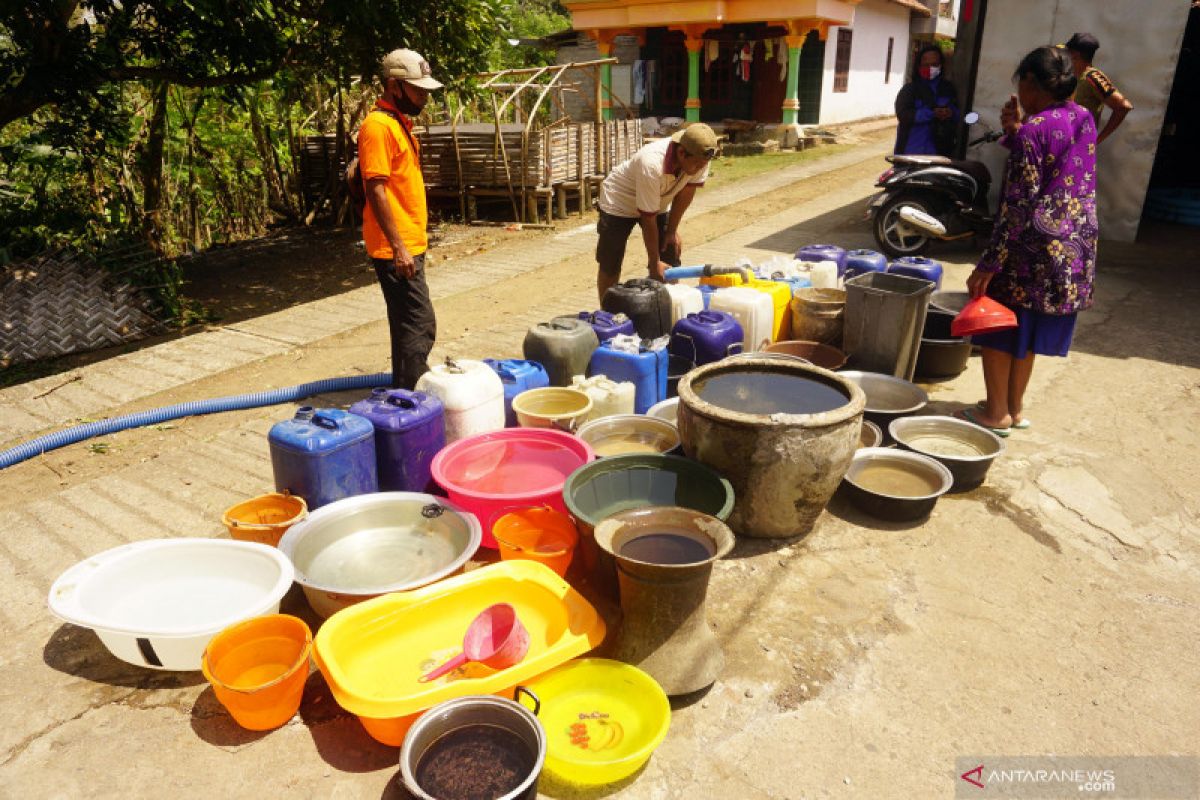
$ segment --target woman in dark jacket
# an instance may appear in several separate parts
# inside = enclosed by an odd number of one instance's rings
[[[934,45],[927,45],[920,50],[914,63],[914,72],[910,81],[900,90],[895,103],[895,110],[899,123],[895,148],[895,154],[951,156],[954,146],[959,114],[954,86],[942,75],[944,64],[941,49]]]

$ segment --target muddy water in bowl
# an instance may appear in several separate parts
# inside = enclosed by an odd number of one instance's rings
[[[914,472],[899,465],[887,462],[878,462],[866,466],[857,472],[851,480],[859,486],[876,493],[896,497],[923,497],[934,494],[941,487],[941,481],[932,475]]]
[[[749,414],[769,415],[778,413],[795,414],[817,414],[845,406],[849,401],[847,395],[823,382],[789,373],[765,371],[737,371],[714,375],[697,382],[693,388],[702,400],[717,406]]]
[[[707,536],[703,541],[696,536],[678,532],[665,531],[640,535],[625,542],[618,550],[619,556],[651,564],[680,565],[700,563],[709,560],[716,552]]]
[[[933,434],[924,434],[908,438],[906,442],[911,449],[936,456],[951,457],[975,458],[988,454],[982,449],[969,442],[943,435]]]

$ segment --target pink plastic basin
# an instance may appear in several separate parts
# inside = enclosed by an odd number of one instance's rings
[[[594,459],[594,452],[587,443],[567,433],[549,429],[515,428],[481,434],[451,443],[434,457],[431,467],[432,477],[448,494],[451,501],[477,516],[483,529],[482,546],[495,549],[497,545],[492,532],[493,523],[506,511],[518,507],[547,505],[568,515],[561,493],[567,477],[576,469]]]

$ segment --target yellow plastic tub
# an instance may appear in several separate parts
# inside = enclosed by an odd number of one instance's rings
[[[666,736],[670,723],[671,712],[668,699],[662,688],[646,672],[627,664],[607,659],[589,658],[569,662],[527,684],[543,703],[540,718],[546,731],[547,749],[545,768],[559,778],[569,783],[592,786],[618,781],[636,772],[649,758]]]
[[[344,709],[358,716],[370,735],[385,744],[399,746],[416,715],[443,701],[467,695],[497,695],[596,647],[606,634],[604,622],[587,600],[545,565],[529,560],[499,562],[410,592],[389,594],[351,606],[331,616],[321,627],[315,639],[314,658],[336,700]],[[474,662],[428,683],[418,682],[422,675],[460,652],[464,633],[476,615],[499,600],[513,605],[532,640],[524,660],[500,671]]]

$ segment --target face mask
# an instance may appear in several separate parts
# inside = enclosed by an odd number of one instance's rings
[[[932,80],[938,77],[941,72],[941,68],[934,66],[922,66],[919,71],[921,77],[927,80]]]
[[[407,116],[413,117],[418,115],[423,111],[424,104],[419,105],[411,100],[406,91],[401,87],[394,95],[395,104],[399,111]]]

